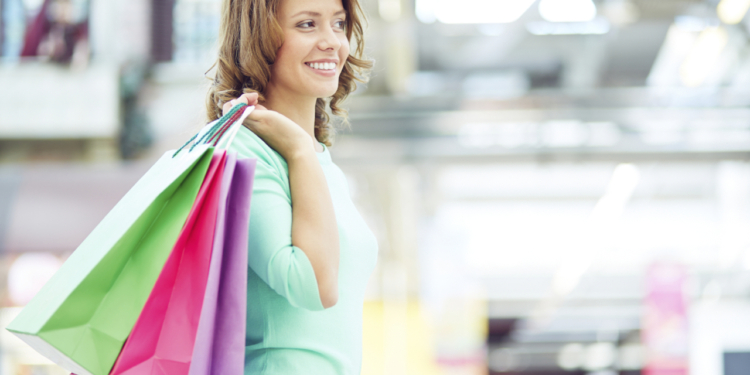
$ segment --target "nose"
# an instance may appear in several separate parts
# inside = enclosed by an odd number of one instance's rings
[[[333,28],[330,25],[321,29],[320,36],[318,44],[318,48],[322,50],[328,50],[337,51],[341,46],[341,42],[337,36]]]

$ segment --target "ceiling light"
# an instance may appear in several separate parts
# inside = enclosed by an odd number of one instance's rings
[[[560,350],[557,357],[557,363],[560,368],[570,371],[578,369],[583,365],[585,358],[585,349],[583,345],[579,343],[570,343],[563,346]]]
[[[570,293],[579,283],[581,278],[591,265],[596,251],[604,243],[610,240],[609,234],[624,210],[638,184],[640,177],[639,169],[633,164],[624,163],[616,166],[605,193],[596,204],[591,214],[591,235],[584,240],[588,241],[574,253],[570,253],[553,277],[553,293],[558,296],[564,296]]]
[[[588,137],[588,130],[584,123],[579,120],[555,120],[544,123],[542,127],[541,140],[544,145],[551,147],[578,147],[583,145],[586,141]]]
[[[589,22],[574,22],[564,23],[541,21],[529,22],[526,26],[528,32],[534,35],[600,35],[607,34],[610,30],[610,24],[605,18],[597,18]]]
[[[632,0],[611,0],[604,2],[603,7],[601,10],[604,15],[609,21],[618,26],[623,26],[631,24],[637,21],[640,16],[638,8],[633,2]]]
[[[585,22],[593,20],[597,14],[596,6],[592,0],[541,0],[539,4],[539,14],[546,20],[552,22]]]
[[[643,368],[646,357],[646,352],[644,346],[638,343],[628,343],[619,347],[617,358],[617,367],[622,370],[633,370],[637,371]]]
[[[436,17],[440,22],[448,24],[467,24],[490,23],[510,23],[519,19],[536,0],[463,0],[459,2],[452,0],[433,0],[430,5],[434,6],[434,13]],[[419,10],[424,14],[428,14],[427,5],[422,3]]]
[[[604,196],[598,201],[592,213],[592,218],[603,221],[612,222],[621,215],[635,189],[638,184],[640,176],[639,169],[633,164],[624,163],[618,165],[615,169]]]
[[[494,136],[495,126],[489,123],[468,123],[470,124],[465,124],[460,127],[457,134],[459,144],[464,147],[471,148],[485,148],[495,145],[495,138]]]
[[[683,84],[688,87],[696,87],[701,85],[714,67],[716,63],[728,42],[728,36],[726,31],[720,27],[710,27],[702,31],[693,45],[687,57],[682,64],[680,71],[680,76]]]
[[[722,0],[717,7],[717,12],[721,21],[727,24],[737,24],[744,18],[750,6],[750,0]]]
[[[401,14],[401,2],[398,0],[378,0],[379,10],[379,14],[385,21],[390,22],[395,22],[400,18]]]
[[[418,19],[423,23],[433,23],[436,21],[435,12],[435,6],[436,0],[415,0],[415,14]]]
[[[614,364],[617,354],[617,349],[612,343],[604,342],[600,342],[589,345],[586,349],[584,364],[583,368],[590,371],[603,370]]]

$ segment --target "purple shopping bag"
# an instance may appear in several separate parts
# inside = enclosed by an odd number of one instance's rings
[[[236,153],[228,153],[220,197],[214,243],[207,284],[189,371],[189,375],[234,374],[242,374],[244,369],[246,308],[247,298],[247,251],[250,202],[256,159],[237,159]]]

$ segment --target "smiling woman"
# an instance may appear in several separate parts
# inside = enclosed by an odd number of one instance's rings
[[[329,148],[332,144],[326,105],[336,115],[345,115],[338,105],[355,87],[372,63],[361,57],[363,48],[360,6],[354,0],[224,0],[217,69],[207,100],[208,117],[212,120],[241,102],[256,107],[246,119],[230,148],[241,156],[257,159],[249,225],[246,335],[245,374],[356,374],[360,373],[362,350],[362,317],[365,287],[376,263],[378,248],[377,241],[352,202],[344,174],[332,161]],[[349,40],[357,41],[357,50],[350,51]]]
[[[357,0],[350,0],[325,2],[298,0],[253,0],[233,1],[225,0],[222,9],[222,21],[219,38],[220,47],[215,76],[206,103],[209,120],[214,120],[221,116],[224,104],[244,93],[258,92],[260,103],[264,102],[269,95],[266,91],[272,78],[272,70],[283,73],[284,77],[276,78],[282,82],[291,82],[293,87],[307,81],[294,81],[287,75],[294,75],[300,69],[293,64],[321,62],[335,63],[338,77],[325,88],[334,91],[318,97],[315,103],[315,139],[331,147],[332,128],[324,108],[328,104],[333,114],[341,116],[347,114],[339,105],[356,87],[356,81],[365,82],[363,75],[372,67],[372,62],[363,58],[364,43],[361,7]],[[325,51],[315,52],[311,50],[313,38],[319,38],[322,26],[339,29],[336,38],[343,47],[335,54]],[[320,24],[324,14],[312,9],[316,7],[324,7],[327,2],[329,7],[340,8],[332,14],[325,14],[335,24],[331,25]],[[349,42],[354,42],[357,48],[349,53]],[[301,55],[302,61],[293,61],[295,55]],[[303,10],[293,14],[295,8]],[[280,69],[273,66],[285,66]]]

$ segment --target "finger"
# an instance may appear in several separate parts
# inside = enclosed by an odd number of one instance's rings
[[[249,117],[254,118],[265,118],[271,111],[269,110],[264,106],[258,103],[254,104],[254,109],[249,116]]]
[[[239,97],[245,99],[246,104],[251,105],[255,105],[257,102],[258,98],[258,94],[257,92],[254,92],[250,93],[246,93]]]
[[[247,117],[250,123],[251,121],[256,127],[260,126],[264,126],[264,124],[267,124],[268,116],[269,111],[263,111],[253,110]]]
[[[239,97],[234,100],[234,105],[236,105],[240,103],[249,104],[249,102],[246,96],[243,93],[243,95]]]
[[[256,133],[258,133],[258,128],[259,122],[250,118],[251,117],[247,117],[243,122],[243,126]]]
[[[225,107],[224,113],[226,113],[237,106],[238,105],[242,103],[247,104],[247,101],[243,98],[241,96],[230,101],[226,104],[229,108]]]
[[[254,121],[260,121],[263,117],[262,111],[257,111],[258,108],[256,106],[256,110],[254,110],[249,114],[247,118]]]
[[[226,102],[228,103],[224,103],[222,107],[223,114],[225,114],[230,110],[232,106],[231,102]]]

